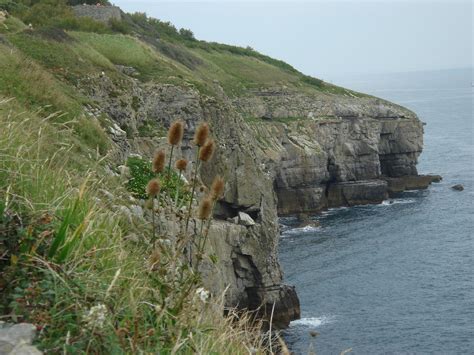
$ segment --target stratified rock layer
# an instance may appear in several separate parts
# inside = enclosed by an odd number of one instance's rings
[[[328,96],[324,99],[292,92],[275,91],[236,100],[235,104],[249,120],[256,133],[256,140],[263,153],[267,171],[274,176],[274,184],[278,199],[278,210],[281,215],[309,212],[316,212],[329,207],[346,206],[371,203],[379,203],[388,197],[390,193],[412,188],[426,188],[434,179],[417,175],[416,163],[423,146],[423,124],[414,113],[406,109],[379,99],[368,97],[357,98]]]
[[[85,78],[79,83],[80,91],[100,104],[90,110],[91,115],[104,114],[110,118],[110,133],[117,146],[116,159],[122,162],[131,152],[150,157],[157,148],[166,147],[163,126],[167,127],[176,119],[184,120],[186,127],[184,142],[176,157],[193,158],[195,149],[191,142],[195,128],[201,120],[209,122],[217,144],[217,150],[212,160],[201,167],[200,176],[203,183],[209,186],[214,176],[220,174],[226,182],[225,196],[218,204],[210,233],[209,253],[217,255],[217,265],[207,261],[201,266],[206,286],[216,295],[226,290],[226,303],[230,306],[255,309],[261,306],[260,311],[267,316],[273,311],[274,324],[285,326],[300,315],[299,302],[294,288],[282,284],[282,275],[278,261],[278,243],[279,235],[277,214],[288,214],[317,211],[329,207],[380,202],[392,191],[406,185],[405,176],[417,181],[416,160],[422,149],[422,124],[415,114],[403,108],[375,98],[323,94],[313,95],[277,90],[251,93],[247,96],[232,101],[224,96],[217,99],[201,95],[193,88],[151,83],[145,84],[131,78],[124,79],[119,86],[105,76],[99,78]]]

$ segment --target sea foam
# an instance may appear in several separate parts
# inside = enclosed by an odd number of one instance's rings
[[[293,321],[290,323],[290,327],[297,326],[313,327],[317,327],[333,322],[335,317],[333,316],[323,316],[321,317],[314,317],[302,318],[298,320]]]

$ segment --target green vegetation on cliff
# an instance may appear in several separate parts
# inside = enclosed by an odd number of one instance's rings
[[[151,226],[131,214],[127,207],[130,196],[119,177],[106,172],[106,159],[88,138],[77,133],[75,121],[63,122],[60,114],[47,114],[41,110],[32,111],[16,101],[1,98],[0,103],[0,254],[0,312],[3,320],[14,322],[31,322],[41,330],[36,344],[45,352],[92,353],[246,353],[252,348],[263,349],[258,331],[245,315],[224,317],[224,308],[218,297],[209,302],[207,291],[198,288],[199,276],[186,265],[178,263],[182,250],[162,241],[153,248]],[[162,191],[174,198],[176,177]],[[100,127],[93,135],[101,136]]]
[[[114,64],[132,67],[138,71],[138,78],[147,81],[193,84],[200,91],[213,96],[218,94],[216,83],[220,85],[228,96],[233,97],[245,95],[250,91],[283,86],[309,92],[342,95],[360,95],[324,82],[318,79],[304,75],[290,65],[262,54],[252,49],[196,40],[190,31],[184,29],[178,30],[172,24],[148,17],[144,14],[124,14],[122,20],[106,24],[86,18],[75,18],[64,0],[48,0],[34,1],[32,7],[24,5],[12,6],[5,0],[3,6],[0,0],[0,8],[10,9],[16,16],[33,25],[33,30],[21,31],[25,28],[17,19],[8,21],[14,21],[16,25],[3,24],[6,39],[26,54],[48,68],[54,68],[56,77],[70,79],[69,74],[84,75],[104,70],[115,72]],[[45,10],[55,7],[47,16],[42,16]],[[76,32],[61,33],[61,29]]]

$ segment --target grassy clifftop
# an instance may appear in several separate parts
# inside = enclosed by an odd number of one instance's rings
[[[288,64],[261,54],[250,48],[244,48],[196,40],[189,30],[178,30],[171,25],[148,17],[144,14],[123,14],[123,20],[106,25],[87,19],[72,18],[65,5],[63,12],[56,11],[47,22],[39,14],[36,19],[32,10],[16,10],[19,17],[29,21],[37,20],[32,30],[25,30],[25,25],[15,17],[10,17],[0,27],[5,39],[24,54],[51,71],[57,78],[70,80],[85,75],[103,71],[113,75],[117,70],[114,65],[130,66],[138,71],[137,78],[143,81],[168,82],[176,84],[189,83],[208,95],[216,95],[216,82],[220,85],[228,96],[232,97],[246,95],[249,91],[282,86],[315,94],[327,94],[348,95],[354,93],[303,74]],[[63,28],[68,33],[61,33]]]

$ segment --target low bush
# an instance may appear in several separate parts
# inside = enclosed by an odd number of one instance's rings
[[[126,165],[130,170],[130,178],[127,183],[127,188],[136,198],[147,199],[148,197],[146,190],[147,185],[150,180],[158,176],[162,184],[160,191],[174,199],[178,192],[178,199],[181,205],[189,202],[190,194],[184,182],[177,173],[172,169],[169,175],[167,169],[159,174],[155,174],[152,170],[151,160],[149,160],[138,157],[129,157],[127,161]]]
[[[80,17],[67,16],[55,19],[51,24],[57,27],[68,30],[80,31],[84,32],[105,33],[109,33],[114,30],[102,22],[98,21],[88,17]]]

